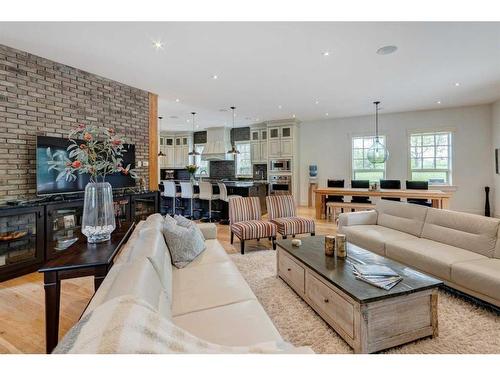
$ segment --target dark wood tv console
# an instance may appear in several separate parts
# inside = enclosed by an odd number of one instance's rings
[[[83,211],[83,194],[69,196],[49,197],[42,200],[38,198],[21,202],[17,205],[5,204],[0,206],[0,282],[38,270],[41,265],[64,254],[69,243],[72,238],[77,238],[80,234],[80,228]],[[117,229],[121,222],[138,222],[153,213],[159,212],[159,191],[135,192],[129,190],[114,192],[114,199],[117,209]]]

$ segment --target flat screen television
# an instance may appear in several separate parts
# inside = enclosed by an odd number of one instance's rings
[[[86,185],[89,181],[89,174],[76,174],[77,179],[73,181],[67,181],[63,178],[58,181],[56,179],[59,172],[55,170],[48,171],[47,156],[47,148],[51,148],[52,153],[59,150],[66,151],[70,143],[69,139],[43,136],[37,136],[36,155],[36,169],[37,195],[46,195],[76,193],[84,191]],[[105,177],[106,181],[110,183],[113,188],[135,187],[135,180],[129,175],[125,175],[121,173],[116,173]],[[123,155],[123,165],[131,164],[131,168],[135,168],[135,146],[131,144],[125,144],[124,146],[127,151]]]

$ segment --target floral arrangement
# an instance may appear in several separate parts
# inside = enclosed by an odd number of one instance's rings
[[[55,170],[59,171],[57,180],[64,178],[68,181],[73,181],[77,179],[76,174],[89,174],[91,182],[97,182],[99,177],[102,177],[103,182],[107,175],[119,172],[125,175],[130,175],[134,180],[138,178],[135,171],[130,168],[130,164],[126,166],[123,165],[123,155],[126,151],[124,145],[125,139],[116,134],[115,130],[111,128],[102,128],[92,125],[81,124],[72,130],[68,138],[71,142],[66,151],[60,150],[52,153],[49,147],[47,150],[48,164],[49,166],[48,170]]]
[[[194,164],[191,164],[186,166],[186,170],[191,174],[193,174],[197,171],[198,167],[198,166]]]

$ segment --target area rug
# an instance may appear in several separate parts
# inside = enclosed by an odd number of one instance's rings
[[[248,252],[244,255],[232,254],[230,256],[241,272],[280,333],[283,339],[297,346],[309,346],[317,353],[336,353],[340,354],[353,353],[352,349],[291,289],[280,279],[276,278],[276,252],[272,250]],[[439,325],[439,337],[434,339],[427,338],[384,351],[384,353],[397,354],[409,353],[422,354],[500,353],[500,317],[495,313],[446,292],[440,290],[438,307]]]

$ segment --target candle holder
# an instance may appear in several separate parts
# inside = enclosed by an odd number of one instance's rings
[[[336,249],[337,257],[340,258],[346,258],[347,256],[346,237],[344,234],[337,234],[336,237]]]
[[[335,246],[336,240],[335,236],[331,235],[327,235],[326,237],[325,235],[325,254],[326,256],[333,257],[335,253]]]

